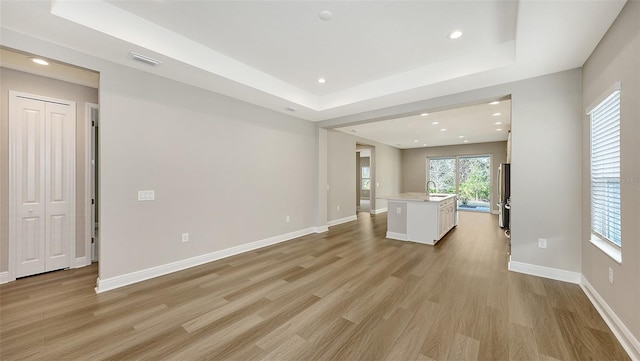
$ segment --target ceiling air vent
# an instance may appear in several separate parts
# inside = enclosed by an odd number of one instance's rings
[[[149,65],[155,66],[161,64],[162,62],[158,60],[139,54],[135,52],[131,52],[131,55],[132,59]]]

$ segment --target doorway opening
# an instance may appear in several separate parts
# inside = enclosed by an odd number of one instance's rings
[[[375,149],[373,146],[356,143],[356,183],[355,188],[356,212],[376,213],[376,201],[375,158]]]
[[[356,177],[357,181],[356,186],[356,210],[359,212],[371,212],[371,206],[371,151],[367,149],[363,149],[356,152],[357,156],[356,163]]]
[[[435,189],[430,189],[430,192],[448,194],[457,194],[457,205],[459,210],[483,212],[489,213],[491,210],[491,186],[492,182],[491,175],[491,155],[473,155],[471,156],[462,156],[438,158],[427,158],[427,179],[433,181],[436,185]]]
[[[98,167],[87,169],[92,147],[98,140],[91,139],[92,129],[86,127],[87,119],[97,118],[99,72],[60,62],[47,57],[48,65],[35,64],[32,59],[40,56],[0,46],[0,57],[2,93],[9,97],[8,115],[9,137],[0,141],[0,147],[8,149],[9,153],[6,175],[9,187],[7,208],[3,209],[0,220],[10,226],[0,229],[0,237],[6,240],[3,245],[8,251],[0,260],[0,265],[6,265],[7,273],[0,272],[0,283],[12,282],[19,278],[51,271],[89,266],[94,258],[91,241],[93,225],[91,219],[93,210],[91,192],[87,185],[95,182]],[[92,107],[96,109],[95,114],[91,114]]]

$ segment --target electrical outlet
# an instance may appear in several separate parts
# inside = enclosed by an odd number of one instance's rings
[[[541,248],[547,248],[547,239],[539,238],[538,241],[538,247]]]
[[[337,211],[340,211],[340,205],[337,206]]]
[[[396,212],[397,214],[401,214],[401,208],[399,207],[397,207]]]
[[[611,284],[615,283],[614,282],[614,274],[612,268],[609,267],[608,272],[609,270],[608,275],[608,279]]]
[[[181,238],[182,243],[189,242],[189,233],[182,233]]]
[[[290,217],[288,214],[285,218],[286,223],[287,222],[290,222]]]

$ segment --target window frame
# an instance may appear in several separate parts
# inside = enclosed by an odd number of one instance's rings
[[[361,190],[370,191],[371,189],[370,180],[371,182],[371,173],[370,175],[371,167],[369,166],[364,166],[362,167],[361,168]],[[369,187],[365,189],[365,180],[369,182]],[[367,177],[365,177],[365,170],[366,168],[366,173]]]
[[[619,198],[620,203],[618,209],[619,213],[620,239],[620,245],[593,230],[593,200],[594,196],[593,181],[593,123],[592,113],[600,108],[608,100],[617,95],[619,104],[618,113],[618,127],[620,127],[622,114],[621,109],[622,91],[620,81],[616,83],[588,107],[586,112],[589,125],[589,219],[589,242],[615,261],[620,264],[622,263],[622,197],[620,193]],[[620,152],[621,145],[621,138],[618,142],[618,152]],[[621,174],[618,175],[620,187],[622,187]],[[618,162],[622,156],[618,153]],[[621,129],[617,132],[621,135]]]

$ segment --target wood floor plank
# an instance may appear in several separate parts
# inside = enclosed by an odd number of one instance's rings
[[[442,307],[438,304],[427,301],[425,301],[417,311],[413,315],[407,326],[391,348],[385,359],[386,361],[405,360],[414,360],[418,359],[420,352],[430,330],[436,318]]]
[[[554,313],[549,301],[546,297],[535,295],[531,295],[529,299],[529,306],[533,315],[533,327],[539,354],[561,360],[567,360],[571,359],[568,350],[573,346],[565,343]]]
[[[509,247],[494,215],[472,212],[460,214],[460,224],[435,246],[386,239],[386,214],[358,213],[358,220],[332,227],[326,233],[309,235],[99,294],[94,293],[97,265],[24,278],[0,286],[0,360],[332,360],[368,361],[443,360],[527,360],[630,359],[581,289],[576,285],[508,272]]]
[[[509,334],[507,312],[506,310],[502,310],[491,307],[487,307],[484,314],[483,329],[482,335],[480,341],[479,360],[502,360],[509,359]]]
[[[538,352],[534,334],[532,328],[524,326],[514,322],[510,322],[509,327],[509,357],[513,360],[536,360],[540,359]]]
[[[463,360],[478,360],[479,348],[480,343],[478,340],[456,333],[452,342],[447,359],[452,361]]]

